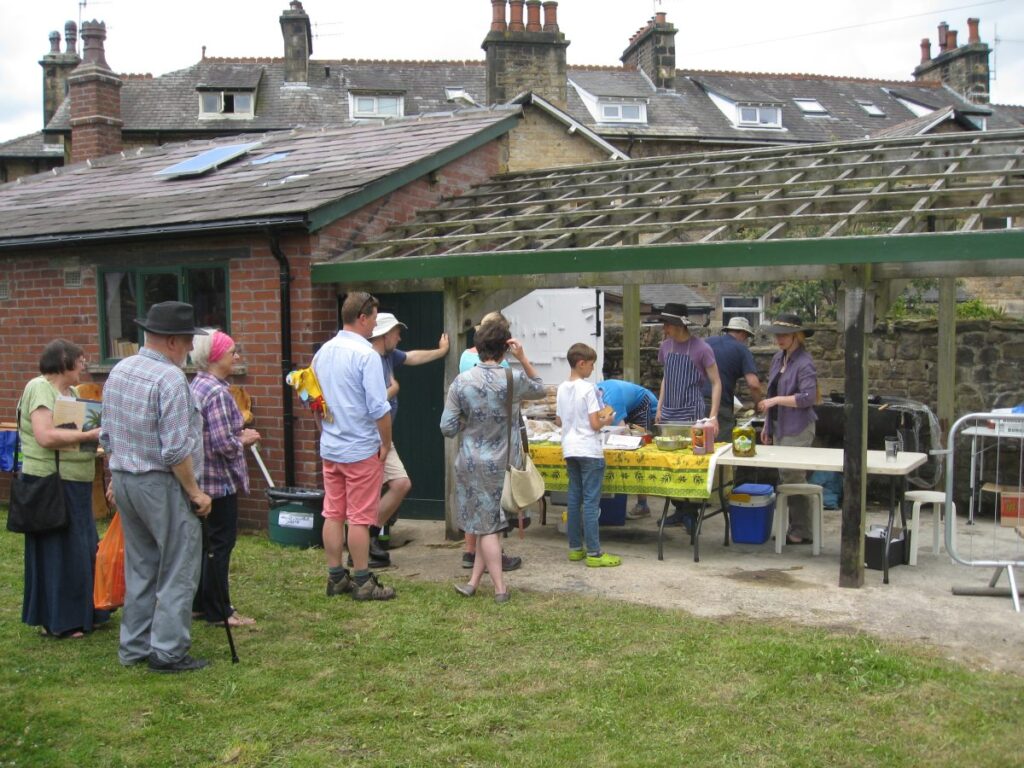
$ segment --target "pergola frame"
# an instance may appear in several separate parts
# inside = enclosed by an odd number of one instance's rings
[[[863,584],[863,514],[865,503],[866,400],[865,325],[871,300],[879,280],[940,277],[939,420],[952,423],[954,279],[961,276],[1024,275],[1024,130],[963,133],[653,158],[507,174],[425,212],[381,237],[314,266],[313,281],[357,284],[377,291],[444,291],[446,328],[464,328],[467,306],[494,290],[623,284],[625,317],[638,313],[637,284],[840,278],[846,285],[846,454],[840,586]],[[624,371],[635,374],[636,340],[624,335]],[[458,371],[453,355],[445,370],[450,381]]]

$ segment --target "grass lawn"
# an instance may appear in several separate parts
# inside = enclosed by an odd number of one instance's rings
[[[366,604],[324,596],[323,552],[280,548],[260,536],[241,536],[234,558],[233,593],[237,603],[259,619],[258,629],[235,631],[241,664],[231,665],[223,629],[195,626],[193,654],[214,660],[210,669],[170,677],[118,666],[116,622],[82,640],[49,641],[21,623],[22,537],[4,532],[0,545],[0,766],[588,766],[1021,766],[1024,762],[1024,677],[969,671],[937,656],[889,646],[874,639],[738,621],[707,621],[678,612],[569,596],[518,592],[507,606],[495,605],[489,596],[461,599],[449,586],[397,581],[400,597],[390,603]]]

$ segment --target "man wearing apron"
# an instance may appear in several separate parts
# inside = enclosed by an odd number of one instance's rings
[[[706,342],[690,333],[690,327],[700,327],[688,319],[688,307],[684,304],[668,303],[659,318],[664,324],[664,340],[660,346],[658,358],[664,370],[659,396],[657,419],[658,423],[677,422],[691,423],[704,418],[713,420],[716,430],[722,388],[714,353]],[[690,529],[694,518],[693,503],[674,500],[676,512],[666,519],[666,525],[683,525]],[[706,411],[702,388],[706,380],[711,386],[710,411]]]

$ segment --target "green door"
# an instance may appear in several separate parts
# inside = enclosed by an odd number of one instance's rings
[[[395,374],[400,386],[397,418],[393,426],[393,439],[412,482],[412,488],[399,510],[400,516],[423,519],[444,519],[444,490],[445,478],[443,437],[438,429],[444,405],[444,360],[438,360],[419,366],[402,366]],[[406,351],[417,349],[436,349],[443,329],[443,297],[438,293],[378,294],[381,311],[391,312],[409,328],[403,329],[399,349]]]

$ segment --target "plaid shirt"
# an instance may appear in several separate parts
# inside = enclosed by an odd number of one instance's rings
[[[247,493],[249,488],[244,449],[239,437],[243,428],[243,418],[225,382],[206,371],[201,371],[194,377],[190,387],[204,420],[203,433],[204,467],[199,483],[202,490],[213,498],[220,498],[237,492],[240,488]]]
[[[110,457],[110,470],[139,474],[152,471],[168,472],[191,455],[195,474],[198,479],[203,467],[202,418],[193,398],[183,371],[161,354],[144,347],[135,355],[120,361],[112,370],[104,387],[103,398],[101,444]]]

